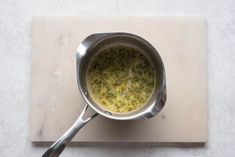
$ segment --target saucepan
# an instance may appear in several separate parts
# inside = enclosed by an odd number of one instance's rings
[[[165,104],[166,100],[166,81],[164,65],[162,59],[157,51],[148,41],[141,37],[133,34],[122,32],[115,32],[113,33],[99,33],[93,34],[84,39],[80,44],[77,50],[76,54],[77,76],[77,81],[78,87],[82,96],[86,103],[86,105],[78,118],[68,131],[53,144],[51,146],[44,154],[43,157],[55,157],[60,155],[60,154],[69,143],[79,130],[90,121],[98,115],[100,115],[110,119],[117,120],[135,120],[145,118],[147,119],[153,117],[159,113],[162,109]],[[94,101],[89,93],[88,88],[86,82],[86,75],[88,66],[95,54],[106,47],[118,46],[116,45],[123,45],[127,46],[134,47],[145,53],[145,54],[149,59],[154,68],[155,75],[157,79],[155,85],[153,92],[151,96],[145,104],[144,106],[132,112],[122,113],[117,113],[109,111],[103,108]],[[89,107],[94,110],[94,114],[85,119],[84,115]]]

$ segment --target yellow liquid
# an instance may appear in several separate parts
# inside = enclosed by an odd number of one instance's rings
[[[147,58],[141,53],[137,49],[131,48],[124,46],[118,46],[109,48],[102,51],[96,56],[90,64],[87,72],[86,79],[89,92],[94,101],[105,109],[112,112],[121,113],[125,113],[130,112],[136,110],[144,105],[148,100],[152,94],[155,84],[155,76],[154,69]]]

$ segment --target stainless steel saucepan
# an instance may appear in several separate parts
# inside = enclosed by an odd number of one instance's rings
[[[147,41],[141,37],[133,34],[127,33],[119,33],[102,33],[92,34],[82,41],[78,48],[76,53],[77,71],[77,81],[79,90],[87,105],[85,107],[79,117],[76,121],[66,133],[60,138],[44,153],[43,157],[57,157],[70,142],[79,130],[91,120],[98,115],[101,115],[107,118],[118,120],[134,120],[144,118],[150,118],[156,115],[160,112],[164,105],[166,101],[166,83],[164,65],[160,56],[156,49]],[[102,49],[114,46],[120,46],[123,45],[133,47],[140,50],[141,53],[142,51],[150,61],[154,68],[156,81],[154,91],[152,95],[148,101],[144,106],[140,108],[135,111],[126,113],[113,113],[102,108],[93,100],[88,91],[86,83],[86,74],[88,66],[95,54],[99,52]],[[89,106],[96,112],[88,118],[84,119],[84,115]]]

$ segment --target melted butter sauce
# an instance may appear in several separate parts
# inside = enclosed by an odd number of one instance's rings
[[[148,100],[152,94],[155,84],[155,74],[154,69],[152,65],[146,57],[139,51],[137,49],[124,46],[115,46],[117,47],[108,48],[102,51],[96,56],[93,59],[88,68],[86,79],[89,93],[95,102],[102,107],[107,110],[112,112],[121,113],[125,113],[130,112],[136,110],[144,105]]]

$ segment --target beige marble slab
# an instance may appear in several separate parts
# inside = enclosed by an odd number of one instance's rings
[[[34,17],[32,24],[32,78],[31,89],[30,132],[31,141],[53,141],[59,137],[71,126],[78,116],[84,104],[77,87],[76,80],[75,52],[80,42],[87,36],[93,33],[100,32],[113,32],[118,31],[134,33],[143,37],[153,44],[159,52],[162,57],[165,64],[167,81],[167,91],[168,97],[166,105],[160,114],[153,118],[148,120],[128,121],[115,121],[106,119],[100,116],[95,119],[82,129],[75,137],[73,141],[86,142],[206,142],[208,137],[207,92],[207,62],[206,39],[206,23],[204,18],[198,17]]]

